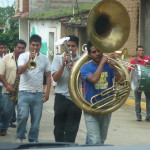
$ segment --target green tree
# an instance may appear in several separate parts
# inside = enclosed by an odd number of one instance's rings
[[[7,7],[0,7],[0,28],[1,26],[0,35],[0,39],[5,40],[8,44],[10,51],[13,51],[13,45],[15,41],[19,39],[19,25],[18,21],[19,23],[18,19],[15,19],[11,17],[15,14],[15,10],[13,6],[10,7],[10,6]]]

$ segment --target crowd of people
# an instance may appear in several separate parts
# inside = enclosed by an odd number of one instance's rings
[[[77,53],[79,44],[79,38],[74,35],[67,35],[68,39],[66,42],[67,49],[71,52],[70,54],[66,53],[61,54],[54,57],[52,64],[44,54],[40,53],[40,49],[42,45],[42,40],[40,36],[34,33],[29,40],[29,51],[26,52],[26,42],[20,39],[14,43],[13,53],[8,53],[8,46],[6,42],[1,40],[0,43],[0,136],[6,136],[9,126],[17,127],[16,133],[16,142],[22,143],[25,138],[27,138],[29,142],[39,142],[38,138],[40,127],[40,122],[42,115],[43,103],[45,103],[49,98],[51,86],[51,76],[57,84],[55,88],[54,111],[54,137],[56,142],[75,142],[79,126],[82,113],[82,110],[76,106],[70,96],[68,85],[70,70],[74,64],[80,57]],[[114,80],[116,81],[120,79],[120,75],[115,67],[113,62],[107,60],[112,57],[112,55],[104,56],[101,50],[94,47],[90,41],[88,41],[87,46],[88,56],[92,60],[80,68],[81,75],[84,87],[84,98],[89,104],[91,97],[111,87]],[[103,115],[96,115],[85,112],[83,112],[85,120],[85,124],[87,129],[87,133],[86,144],[104,144],[106,139],[111,118],[111,113]],[[136,51],[138,56],[130,61],[131,64],[147,65],[149,64],[144,62],[150,62],[150,57],[144,55],[144,46],[138,46]],[[142,120],[140,104],[142,91],[137,90],[135,93],[135,103],[137,122]],[[144,91],[146,98],[147,109],[146,112],[146,121],[150,121],[150,109],[149,92]],[[27,132],[27,122],[30,115],[31,121],[31,125]],[[17,126],[12,123],[15,116],[16,118]],[[94,101],[96,102],[102,100],[98,96]],[[129,73],[132,71],[129,67]],[[26,132],[29,135],[26,137]],[[17,113],[15,113],[17,109]]]

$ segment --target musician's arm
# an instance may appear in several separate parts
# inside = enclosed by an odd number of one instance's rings
[[[65,64],[61,64],[63,65],[57,70],[59,71],[56,71],[56,72],[52,74],[53,80],[56,82],[58,82],[61,77],[64,70]]]
[[[18,73],[21,74],[22,74],[27,71],[28,67],[29,62],[30,64],[30,59],[32,58],[29,58],[28,54],[24,54],[26,53],[19,55],[18,62]]]
[[[46,93],[50,94],[51,82],[51,72],[47,72],[45,73],[46,77],[46,88],[45,93]]]
[[[65,67],[65,63],[67,60],[65,56],[61,57],[62,56],[56,56],[53,61],[52,66],[52,76],[54,81],[57,82],[59,81],[63,73]],[[63,61],[62,62],[62,63],[59,62]]]
[[[0,74],[0,80],[6,88],[8,92],[12,92],[13,91],[13,87],[8,83],[4,75]]]
[[[34,53],[30,53],[29,55],[26,53],[22,53],[24,54],[19,55],[18,62],[18,73],[21,74],[22,74],[27,71],[29,63],[30,63],[31,59],[34,59],[35,58],[37,54],[33,52]]]
[[[30,61],[26,62],[23,66],[19,66],[18,69],[18,73],[21,74],[22,74],[27,71],[29,62]]]
[[[97,69],[94,73],[87,76],[87,80],[91,83],[97,83],[99,81],[101,74],[104,64],[100,63]]]
[[[46,102],[49,98],[50,91],[51,85],[51,72],[45,72],[46,78],[46,89],[44,93],[43,101]]]
[[[146,65],[150,65],[150,59],[149,59],[145,61]]]
[[[5,68],[6,64],[5,64],[7,60],[6,59],[2,59],[4,60],[0,61],[0,67],[1,65],[0,70],[0,80],[6,88],[8,92],[12,92],[13,91],[13,87],[8,83],[5,77],[6,67]]]
[[[103,56],[101,61],[100,61],[99,65],[97,69],[94,73],[87,76],[87,80],[91,83],[97,83],[99,81],[101,74],[103,68],[105,63],[107,63],[107,59],[108,60],[105,56]]]

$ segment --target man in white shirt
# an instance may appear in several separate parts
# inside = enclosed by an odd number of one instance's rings
[[[53,60],[52,65],[52,75],[53,79],[57,84],[55,89],[55,93],[54,112],[54,133],[55,141],[58,142],[75,142],[76,137],[78,130],[80,122],[81,114],[82,113],[81,109],[77,107],[71,99],[68,87],[68,83],[71,65],[72,67],[74,62],[80,57],[77,53],[79,41],[78,37],[74,35],[69,35],[66,37],[70,39],[66,42],[66,44],[67,48],[71,56],[69,56],[69,54],[56,55]],[[72,61],[69,60],[72,59]]]
[[[30,113],[31,119],[31,127],[28,134],[28,138],[29,142],[38,142],[38,137],[40,125],[41,116],[42,116],[43,103],[47,101],[49,98],[51,82],[51,72],[50,63],[47,57],[43,54],[39,52],[41,47],[41,37],[35,34],[30,37],[29,45],[30,49],[30,53],[28,52],[25,53],[21,55],[20,56],[18,60],[18,72],[20,75],[19,91],[18,98],[18,123],[16,137],[17,135],[17,142],[22,143],[25,136],[26,130],[27,121],[29,117],[29,113]],[[43,92],[43,78],[45,72],[46,78],[46,89],[44,94]],[[36,65],[34,69],[31,69],[30,65],[32,59],[36,59],[33,61],[37,64]]]

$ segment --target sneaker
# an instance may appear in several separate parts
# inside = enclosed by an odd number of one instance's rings
[[[17,125],[14,123],[10,123],[10,125],[9,126],[13,128],[16,128]]]
[[[142,121],[142,118],[137,118],[137,121]]]
[[[142,121],[142,116],[141,115],[137,115],[137,121]]]
[[[30,143],[37,143],[39,142],[34,140],[28,139]]]
[[[23,143],[23,139],[20,139],[16,138],[16,143]]]
[[[7,130],[0,130],[0,135],[2,136],[6,136],[7,134]]]
[[[148,118],[144,119],[148,122],[150,122],[150,118]]]

